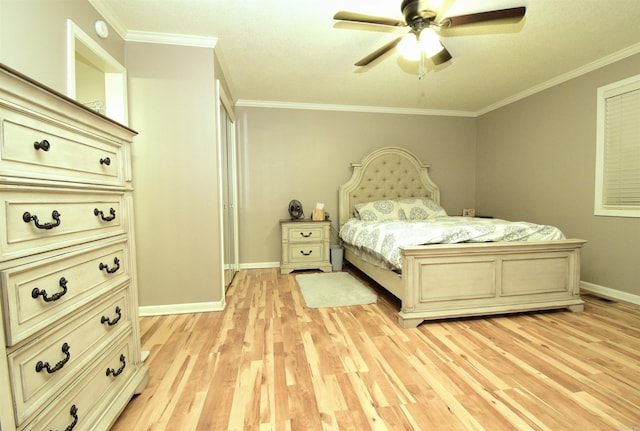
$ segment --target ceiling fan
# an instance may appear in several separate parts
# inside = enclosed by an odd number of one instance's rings
[[[452,58],[451,54],[442,44],[434,30],[456,27],[471,24],[490,22],[498,22],[508,20],[512,22],[520,19],[525,16],[526,6],[480,12],[443,18],[439,18],[437,12],[433,11],[426,0],[403,0],[401,4],[401,10],[406,20],[373,16],[357,13],[341,11],[334,15],[335,20],[395,27],[409,27],[409,31],[406,35],[396,38],[355,63],[356,66],[366,66],[397,46],[406,59],[417,60],[421,58],[423,53],[436,65],[444,63]]]

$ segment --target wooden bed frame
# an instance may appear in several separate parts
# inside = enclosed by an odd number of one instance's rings
[[[361,258],[345,243],[345,259],[401,300],[401,309],[398,314],[399,324],[404,327],[415,327],[426,320],[563,308],[581,312],[585,306],[579,294],[581,248],[586,241],[577,239],[555,241],[442,244],[407,247],[400,250],[403,257],[402,274],[376,266]],[[407,197],[428,196],[439,204],[440,198],[439,188],[429,178],[427,165],[423,165],[415,155],[400,147],[386,147],[372,152],[359,163],[352,164],[353,172],[351,179],[339,188],[339,218],[340,228],[353,214],[354,205],[361,202]]]

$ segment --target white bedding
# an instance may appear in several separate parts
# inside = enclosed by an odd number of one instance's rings
[[[344,224],[340,231],[340,237],[346,243],[354,246],[359,249],[363,249],[388,262],[390,266],[396,269],[401,269],[402,265],[400,247],[441,243],[446,244],[467,242],[528,241],[541,241],[566,239],[564,235],[557,227],[545,225],[539,225],[527,222],[512,222],[499,219],[449,216],[417,221],[365,221],[357,219],[351,219]]]

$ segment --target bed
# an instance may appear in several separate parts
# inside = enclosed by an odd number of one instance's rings
[[[580,268],[580,253],[585,241],[580,239],[556,239],[540,241],[474,242],[399,246],[400,268],[381,267],[360,251],[359,247],[343,242],[345,260],[360,270],[402,301],[397,319],[401,327],[415,327],[427,320],[566,308],[575,312],[582,311],[585,305],[579,294]],[[429,178],[428,169],[411,151],[397,147],[385,147],[372,152],[359,163],[352,164],[352,177],[339,188],[339,223],[341,232],[346,223],[356,216],[354,208],[375,201],[416,197],[426,197],[440,204],[440,188]]]

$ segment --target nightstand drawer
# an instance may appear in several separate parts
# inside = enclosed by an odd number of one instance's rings
[[[294,220],[280,220],[282,240],[282,256],[280,265],[281,273],[285,274],[295,270],[310,269],[319,269],[323,271],[331,271],[331,264],[329,260],[329,237],[331,223],[330,220],[322,221]]]
[[[13,345],[56,322],[97,296],[103,294],[112,287],[122,284],[130,279],[130,261],[128,240],[124,238],[116,242],[101,243],[85,249],[60,255],[48,260],[39,260],[29,264],[19,266],[0,272],[0,278],[4,291],[4,307],[5,333],[7,345]]]
[[[324,254],[324,245],[321,243],[313,243],[309,244],[297,244],[289,246],[289,262],[293,263],[313,261],[322,261]]]
[[[324,236],[324,230],[322,226],[304,225],[306,226],[291,228],[287,229],[288,233],[288,242],[303,242],[323,240]]]
[[[122,147],[89,135],[83,135],[52,123],[44,122],[12,112],[4,112],[9,117],[2,120],[2,150],[0,158],[0,174],[30,178],[37,178],[122,186],[124,182],[123,176]],[[4,113],[0,109],[0,117]]]
[[[128,229],[124,222],[127,212],[123,193],[111,192],[84,192],[75,190],[71,191],[62,189],[34,188],[25,189],[8,187],[0,188],[0,230],[2,237],[0,244],[0,261],[56,249],[66,246],[125,233]]]

